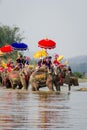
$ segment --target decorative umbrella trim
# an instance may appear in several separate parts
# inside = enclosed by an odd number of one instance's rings
[[[50,46],[45,46],[45,47],[41,45],[39,46],[38,44],[38,48],[39,47],[47,49],[51,49],[56,47],[57,46],[48,47]]]

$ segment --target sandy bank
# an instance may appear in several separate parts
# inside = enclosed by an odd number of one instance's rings
[[[82,82],[87,82],[87,78],[82,79],[84,78],[80,78],[78,79],[79,83]]]

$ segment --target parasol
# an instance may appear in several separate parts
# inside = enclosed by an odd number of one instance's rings
[[[0,50],[4,53],[8,53],[13,51],[13,50],[11,45],[5,45],[1,47]]]
[[[40,47],[46,49],[52,49],[56,47],[56,43],[52,40],[50,39],[43,39],[38,42],[38,47]]]
[[[33,56],[35,57],[33,58],[38,58],[46,56],[45,57],[48,55],[46,51],[47,50],[42,50],[40,51],[35,52]]]
[[[57,60],[60,61],[65,57],[63,55],[59,55],[61,56],[58,56]]]
[[[67,65],[69,64],[69,61],[67,59],[64,64]]]
[[[27,50],[28,49],[28,45],[24,43],[13,42],[11,45],[14,50]]]

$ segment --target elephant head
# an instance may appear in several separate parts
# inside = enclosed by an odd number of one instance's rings
[[[70,76],[70,80],[72,84],[72,85],[77,86],[79,86],[78,78],[74,76]]]
[[[9,82],[10,80],[11,86],[14,90],[18,85],[20,89],[21,88],[23,87],[21,81],[20,75],[21,75],[20,71],[10,71],[12,72],[8,73],[8,78],[7,83],[9,79]]]

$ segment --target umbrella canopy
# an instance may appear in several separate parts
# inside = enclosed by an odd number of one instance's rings
[[[40,58],[41,56],[42,55],[38,52],[34,53],[33,57],[36,58]]]
[[[4,53],[8,53],[13,51],[13,50],[11,45],[5,45],[1,47],[0,50]]]
[[[2,62],[1,63],[3,68],[6,68],[7,66],[7,65],[2,59]]]
[[[38,42],[38,47],[40,47],[46,49],[52,49],[56,47],[56,43],[52,40],[48,39],[43,39]]]
[[[65,57],[63,55],[59,55],[61,56],[58,56],[57,60],[60,61]]]
[[[6,53],[3,53],[0,49],[0,57],[4,55]]]
[[[63,63],[66,65],[70,64],[69,63],[69,61],[67,60]]]
[[[33,56],[35,57],[33,58],[38,58],[43,57],[48,55],[46,51],[47,50],[43,50],[35,52]]]
[[[27,50],[28,46],[27,44],[23,43],[13,42],[11,45],[14,50]]]

